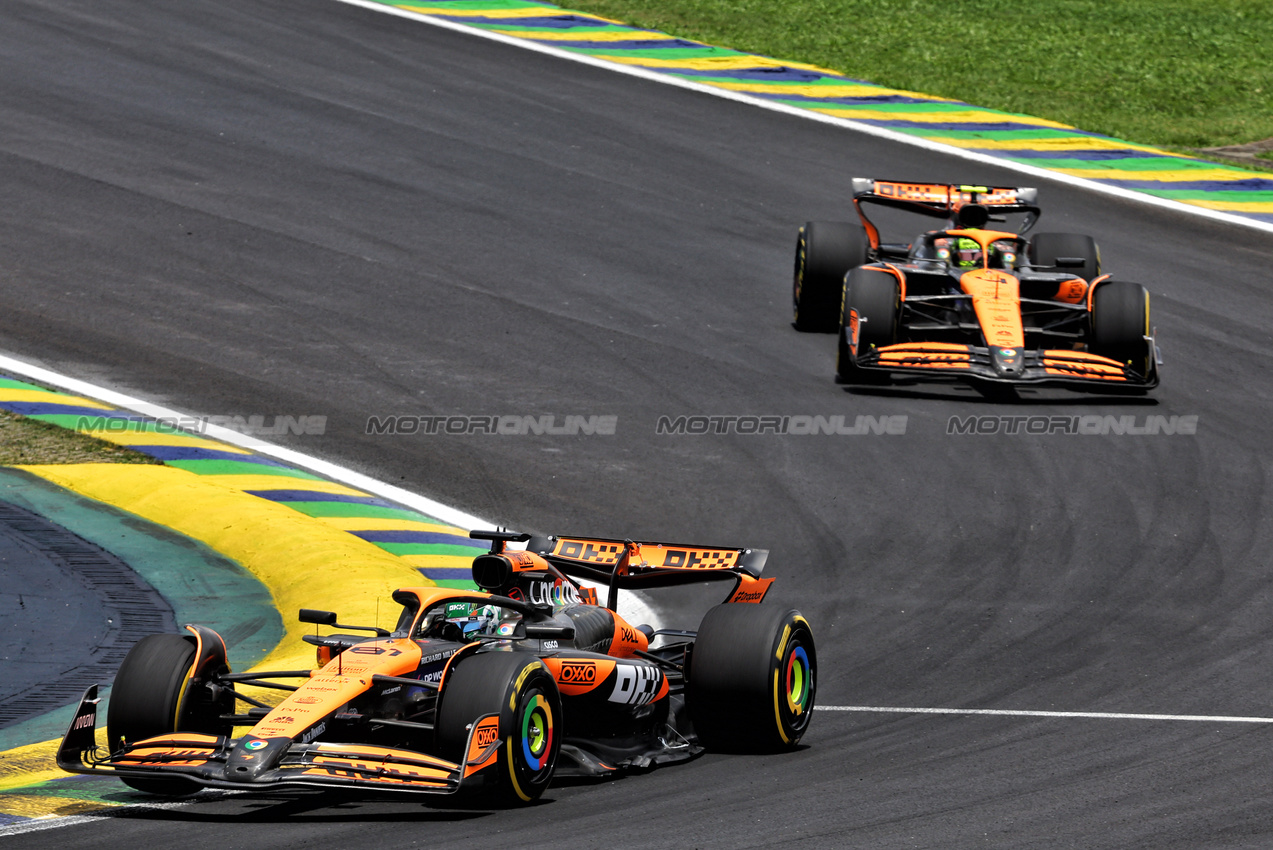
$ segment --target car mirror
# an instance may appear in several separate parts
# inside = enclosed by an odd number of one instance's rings
[[[315,609],[306,609],[302,608],[299,613],[299,622],[306,623],[331,626],[336,624],[337,620],[337,613]]]

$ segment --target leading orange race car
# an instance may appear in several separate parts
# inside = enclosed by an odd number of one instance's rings
[[[106,750],[96,747],[98,687],[88,688],[57,753],[58,766],[70,772],[112,775],[141,792],[180,796],[208,787],[244,791],[286,788],[339,788],[441,794],[469,791],[495,805],[529,802],[541,796],[555,776],[608,777],[628,770],[687,760],[706,750],[768,752],[794,748],[809,725],[816,692],[816,652],[810,625],[798,611],[761,603],[774,579],[760,577],[767,551],[570,537],[540,537],[504,531],[473,531],[471,537],[491,541],[491,550],[473,560],[475,590],[406,586],[392,595],[402,609],[394,631],[337,624],[334,612],[301,609],[300,621],[374,634],[305,635],[316,646],[317,666],[311,670],[231,673],[224,641],[211,629],[190,624],[185,635],[153,635],[138,642],[121,664],[109,701]],[[695,632],[631,624],[616,612],[618,592],[709,581],[732,583],[726,602],[710,609]],[[272,706],[243,689],[267,687],[286,694]],[[576,577],[607,587],[606,606],[598,606],[596,592]],[[527,543],[524,551],[506,548],[513,541]]]

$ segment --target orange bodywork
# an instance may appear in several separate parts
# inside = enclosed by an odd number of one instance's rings
[[[220,741],[219,737],[192,733],[174,733],[153,738],[114,760],[114,764],[125,767],[134,766],[197,766],[205,764],[216,754]]]
[[[740,575],[741,580],[727,601],[731,603],[758,603],[762,601],[775,579],[771,578],[753,578],[748,575]]]
[[[1021,317],[1019,282],[1015,276],[1004,271],[988,268],[986,264],[991,254],[991,244],[998,240],[1015,238],[1014,234],[987,230],[970,229],[949,231],[950,236],[971,239],[980,244],[983,267],[966,272],[960,278],[960,288],[970,296],[987,345],[1005,348],[1023,348],[1024,334]]]
[[[274,708],[250,731],[253,736],[261,738],[293,738],[297,730],[304,729],[320,721],[333,711],[366,691],[368,681],[372,675],[404,676],[414,672],[421,662],[421,649],[415,642],[405,639],[385,639],[359,644],[341,653]]]
[[[617,662],[604,659],[577,659],[553,656],[541,659],[552,674],[561,693],[566,696],[578,696],[592,691],[612,673]]]
[[[938,369],[967,369],[972,359],[967,345],[953,343],[917,342],[888,346],[877,349],[880,364],[899,367],[908,366],[920,366]]]
[[[960,279],[960,288],[972,297],[972,303],[987,345],[1009,348],[1020,348],[1024,346],[1024,334],[1022,322],[1018,279],[1005,272],[988,269],[977,269],[963,274]]]

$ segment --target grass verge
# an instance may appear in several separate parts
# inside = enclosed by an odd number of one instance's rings
[[[161,463],[153,458],[118,445],[48,423],[0,410],[0,465],[40,464],[111,463]]]
[[[962,100],[980,106],[1042,117],[1131,141],[1184,150],[1244,144],[1273,137],[1273,16],[1265,0],[962,0],[660,0],[565,0],[565,6],[696,40],[786,60],[811,63],[881,85]]]

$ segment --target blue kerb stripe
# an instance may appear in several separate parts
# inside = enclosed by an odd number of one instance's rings
[[[0,407],[14,413],[26,416],[51,415],[81,415],[101,419],[113,419],[139,422],[152,420],[148,417],[135,414],[128,414],[108,409],[86,407],[70,404],[57,404],[40,402],[0,401]]]
[[[359,504],[403,510],[402,506],[388,501],[368,496],[355,496],[308,490],[249,490],[244,492],[272,501],[281,502],[333,502]]]
[[[1273,192],[1273,180],[1197,181],[1167,181],[1110,179],[1106,181],[1121,187],[1153,192],[1174,191],[1258,191]],[[1231,202],[1240,202],[1241,198],[1226,198]]]
[[[855,84],[873,87],[884,88],[870,82],[813,71],[782,66],[764,66],[754,68],[721,70],[684,68],[668,69],[673,75],[683,77],[700,77],[731,78],[740,81],[802,83],[810,83],[822,80],[830,80],[842,84]]]
[[[866,107],[876,104],[932,104],[931,100],[896,94],[831,97],[820,97],[778,92],[749,91],[748,94],[765,99],[779,101],[793,105],[804,106],[857,106]],[[963,108],[963,104],[951,103],[952,107]],[[976,107],[965,107],[971,109]]]
[[[512,18],[476,17],[465,15],[448,15],[444,13],[429,12],[429,16],[464,24],[473,25],[482,28],[491,28],[527,30],[540,28],[567,29],[578,27],[615,27],[613,23],[597,19],[568,14],[555,16]]]
[[[221,460],[250,463],[281,468],[292,469],[284,464],[274,460],[253,454],[246,454],[192,446],[181,446],[128,444],[128,448],[164,461],[199,460]],[[144,439],[147,434],[138,434],[138,437]]]
[[[1147,158],[1152,159],[1165,159],[1163,154],[1126,148],[1120,149],[1076,150],[1019,150],[1005,151],[997,149],[973,149],[975,151],[1012,159],[1075,159],[1089,161],[1098,161]]]
[[[1055,128],[1044,125],[1022,122],[1005,121],[1001,122],[921,122],[898,119],[854,118],[860,123],[898,130],[915,129],[931,133],[935,131],[999,132],[1023,130],[1034,131],[1051,131],[1062,132]],[[1099,134],[1082,131],[1064,130],[1066,136],[1100,137]]]

